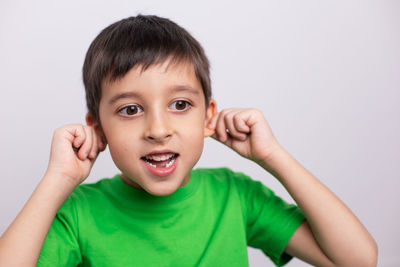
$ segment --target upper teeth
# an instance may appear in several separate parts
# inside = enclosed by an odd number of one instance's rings
[[[169,154],[165,155],[153,155],[145,156],[145,158],[149,160],[160,161],[164,161],[169,159],[173,157],[176,154]]]

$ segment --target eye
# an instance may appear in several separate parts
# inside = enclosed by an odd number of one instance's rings
[[[172,103],[170,107],[175,110],[180,111],[184,111],[190,108],[191,104],[187,101],[183,100],[177,100]]]
[[[118,113],[122,113],[124,115],[129,116],[133,116],[138,114],[138,113],[143,111],[141,107],[137,105],[128,105],[119,110]]]

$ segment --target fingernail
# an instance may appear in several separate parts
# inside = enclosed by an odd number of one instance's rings
[[[96,154],[96,152],[95,151],[91,151],[90,156],[91,158],[95,158]]]

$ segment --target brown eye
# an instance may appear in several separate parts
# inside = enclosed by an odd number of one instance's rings
[[[176,100],[178,101],[174,101],[172,105],[172,108],[179,111],[183,111],[189,108],[190,104],[189,102],[182,100]]]
[[[137,105],[130,105],[128,106],[127,106],[121,109],[120,112],[125,115],[132,116],[138,114],[140,111],[141,113],[141,108]]]

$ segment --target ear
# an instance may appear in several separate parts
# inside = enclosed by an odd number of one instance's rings
[[[209,124],[214,116],[217,114],[217,105],[215,101],[216,100],[210,99],[208,106],[206,110],[206,117],[204,127],[204,136],[207,137],[208,137],[214,134],[214,129],[209,128]]]
[[[92,115],[88,112],[86,115],[86,122],[88,126],[92,126],[95,130],[96,133],[104,145],[105,147],[107,143],[107,141],[101,126],[99,122],[96,121]]]

